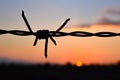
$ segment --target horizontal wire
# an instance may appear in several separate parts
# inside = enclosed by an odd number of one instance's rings
[[[99,37],[111,37],[120,36],[120,33],[110,32],[98,32],[94,33],[82,31],[77,31],[66,33],[68,32],[59,32],[53,31],[49,31],[49,34],[54,37],[58,37],[69,36],[82,37],[90,37],[94,36]],[[19,36],[27,36],[34,35],[37,33],[35,32],[34,31],[32,35],[32,33],[28,31],[14,30],[1,30],[0,28],[0,35],[7,34],[11,34]],[[53,34],[54,33],[56,34]],[[40,34],[39,33],[39,35],[40,35]]]

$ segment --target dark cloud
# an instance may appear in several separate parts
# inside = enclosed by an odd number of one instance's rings
[[[21,60],[15,60],[7,58],[1,57],[0,58],[0,64],[19,64],[26,65],[31,64],[33,63],[23,61]]]
[[[80,27],[85,28],[85,27],[89,27],[93,24],[80,24]]]
[[[112,14],[117,15],[115,14],[120,15],[120,7],[107,7],[102,10],[103,13]]]
[[[103,17],[99,19],[97,23],[96,21],[96,24],[107,25],[120,25],[120,20],[112,20],[108,18],[104,17]]]
[[[86,23],[78,25],[78,27],[84,28],[93,26],[94,25],[120,25],[120,18],[119,20],[120,16],[120,7],[107,7],[105,8],[104,8],[100,11],[102,11],[102,15],[104,12],[104,15],[100,16],[99,20],[98,18],[97,21],[93,23],[88,23],[90,24]],[[113,15],[108,15],[111,14]],[[116,18],[116,16],[117,16],[117,17]]]
[[[82,28],[91,27],[93,25],[120,25],[120,20],[112,20],[108,18],[104,17],[100,18],[97,22],[89,24],[81,24],[78,26]]]

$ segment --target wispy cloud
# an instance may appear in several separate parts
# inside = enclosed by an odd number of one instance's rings
[[[105,8],[103,8],[102,10],[100,10],[102,12],[102,14],[104,14],[104,15],[98,15],[100,17],[97,19],[96,22],[93,23],[84,23],[84,24],[81,24],[77,26],[82,28],[90,27],[94,25],[120,25],[120,19],[118,19],[118,18],[120,18],[120,6],[119,7],[105,7]],[[117,19],[113,19],[114,17],[116,17],[116,14],[118,16]],[[112,15],[109,15],[109,14],[112,14]],[[111,17],[113,17],[111,18]],[[109,15],[109,16],[108,15]]]
[[[80,24],[79,27],[83,28],[90,27],[94,25],[120,25],[120,20],[112,20],[106,17],[100,17],[102,18],[98,18],[100,19],[98,20],[94,23],[89,23],[91,24],[86,23],[84,24]]]
[[[120,15],[120,6],[109,6],[111,7],[107,7],[102,10],[103,13],[112,14],[116,15]]]
[[[97,24],[108,25],[106,24],[111,25],[120,25],[120,20],[113,20],[109,18],[105,17],[101,17],[96,23]]]
[[[0,64],[23,64],[21,65],[25,64],[24,65],[32,64],[33,63],[23,61],[21,60],[16,60],[8,58],[2,57],[0,57]]]

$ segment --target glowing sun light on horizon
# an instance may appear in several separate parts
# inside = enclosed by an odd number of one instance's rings
[[[83,64],[81,61],[77,61],[76,64],[77,67],[81,67]]]

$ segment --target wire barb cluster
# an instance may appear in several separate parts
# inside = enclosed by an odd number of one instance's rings
[[[69,36],[84,37],[90,37],[94,36],[99,37],[109,37],[120,36],[120,33],[110,32],[100,32],[94,33],[82,31],[77,31],[66,33],[68,32],[60,32],[60,31],[67,23],[70,19],[69,17],[56,31],[42,30],[38,30],[37,32],[33,32],[24,14],[24,11],[22,11],[22,15],[23,19],[25,22],[29,31],[14,30],[4,30],[0,29],[0,35],[7,34],[9,34],[7,33],[19,36],[28,36],[32,35],[36,36],[35,40],[33,44],[33,46],[36,46],[38,39],[41,40],[41,39],[45,39],[46,40],[45,43],[45,53],[44,54],[47,59],[47,53],[48,39],[50,38],[52,42],[56,45],[57,45],[57,44],[54,38],[52,37],[59,37],[68,36],[69,34]]]

